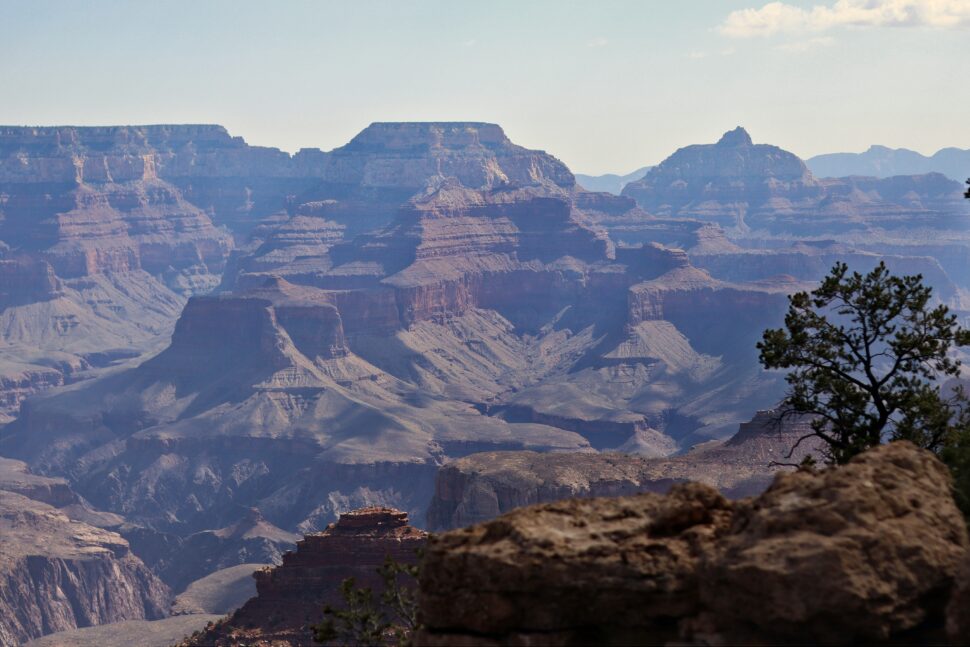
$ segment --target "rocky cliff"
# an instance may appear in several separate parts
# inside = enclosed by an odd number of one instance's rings
[[[405,513],[390,508],[368,507],[341,514],[339,520],[321,533],[308,535],[298,542],[296,551],[287,553],[281,565],[254,572],[257,594],[224,622],[188,641],[184,645],[226,646],[254,642],[282,647],[313,645],[311,625],[321,623],[323,606],[327,604],[343,609],[345,603],[340,594],[340,584],[347,578],[353,577],[357,586],[369,587],[378,592],[384,588],[376,570],[389,558],[403,564],[416,564],[419,551],[427,541],[427,534],[410,526]]]
[[[165,616],[170,600],[170,591],[130,550],[127,542],[117,534],[72,519],[51,505],[5,490],[0,490],[0,643],[12,645],[53,632],[130,619],[155,619]]]
[[[320,529],[344,506],[388,503],[422,517],[440,461],[478,451],[517,449],[550,450],[629,449],[653,456],[671,454],[679,443],[718,435],[750,414],[744,406],[724,417],[724,403],[744,401],[759,376],[752,353],[737,352],[743,322],[780,317],[785,293],[799,284],[728,284],[692,267],[684,251],[653,243],[617,250],[589,213],[637,211],[630,199],[582,192],[560,161],[544,153],[514,146],[495,125],[433,124],[374,124],[344,148],[328,153],[318,170],[324,180],[295,207],[264,221],[230,262],[219,294],[189,299],[167,349],[139,366],[28,404],[0,440],[5,450],[48,472],[72,472],[77,488],[97,505],[130,517],[133,522],[181,537],[238,523],[240,512],[257,506],[268,522],[288,532]],[[393,213],[384,225],[347,241],[355,215],[366,207],[373,215],[393,203]],[[703,324],[727,311],[737,322],[716,341],[706,340]],[[719,405],[697,402],[715,383],[724,395]],[[163,154],[157,167],[162,178],[175,163]],[[774,391],[761,388],[765,406]]]
[[[470,455],[448,463],[439,468],[427,517],[428,528],[435,531],[462,527],[486,521],[519,507],[577,497],[623,496],[640,492],[666,492],[676,484],[692,481],[715,487],[724,495],[733,498],[758,494],[768,486],[784,464],[796,464],[818,449],[813,440],[803,441],[793,453],[792,448],[809,429],[806,420],[778,419],[776,411],[761,411],[751,421],[741,424],[737,433],[726,441],[711,441],[697,446],[683,454],[662,458],[649,458],[633,454],[605,453],[579,453],[491,452]]]
[[[935,179],[817,181],[794,157],[735,132],[713,147],[688,147],[653,177],[671,181],[650,191],[690,197],[679,208],[649,213],[632,198],[584,191],[561,162],[547,153],[516,146],[492,123],[373,124],[338,150],[288,153],[252,146],[213,126],[3,129],[2,180],[18,198],[2,204],[13,245],[0,248],[0,297],[10,304],[0,314],[0,373],[9,423],[0,434],[0,452],[27,461],[35,472],[67,476],[76,492],[95,506],[126,518],[125,536],[168,581],[181,583],[242,560],[273,559],[291,534],[319,531],[348,508],[382,504],[406,510],[421,525],[439,465],[474,453],[499,451],[622,452],[659,460],[704,442],[728,437],[757,410],[774,405],[784,386],[780,376],[761,371],[753,344],[761,329],[781,323],[787,292],[809,288],[830,260],[844,256],[865,264],[886,252],[889,223],[899,268],[923,272],[948,291],[939,294],[955,305],[969,286],[963,237],[927,248],[918,234],[959,220],[948,209],[948,184]],[[749,231],[712,223],[741,202],[749,203]],[[200,558],[178,565],[178,550],[198,545]],[[840,232],[818,241],[804,234],[816,225]],[[596,459],[574,459],[597,482]],[[673,467],[664,479],[690,478],[698,473]],[[717,465],[713,454],[690,453],[691,460]],[[51,384],[62,386],[49,395],[24,396]]]
[[[871,450],[839,469],[781,474],[762,496],[731,503],[707,485],[679,484],[666,496],[648,493],[628,497],[573,500],[518,509],[490,522],[431,538],[420,577],[422,631],[417,644],[655,644],[683,642],[707,644],[880,643],[943,641],[945,607],[969,545],[965,522],[952,500],[948,471],[933,455],[905,443],[896,443]]]
[[[960,201],[960,184],[938,173],[884,178],[856,177],[817,179],[797,156],[774,146],[753,143],[746,131],[739,127],[724,135],[716,144],[688,146],[677,151],[639,180],[626,185],[622,195],[635,199],[646,211],[657,215],[694,218],[719,224],[738,236],[792,236],[807,237],[836,234],[849,235],[860,242],[872,235],[894,237],[893,229],[949,229],[963,232],[967,209]]]

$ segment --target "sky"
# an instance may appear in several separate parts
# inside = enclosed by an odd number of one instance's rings
[[[871,143],[912,149],[928,154],[947,146],[970,148],[970,0],[827,0],[770,2],[747,0],[366,1],[130,0],[0,0],[0,125],[91,125],[165,123],[219,123],[248,142],[294,152],[303,146],[332,150],[374,121],[485,121],[501,124],[513,142],[553,153],[578,173],[623,173],[660,161],[681,146],[714,141],[725,131],[742,124],[758,143],[773,143],[804,157],[829,152],[866,150]]]

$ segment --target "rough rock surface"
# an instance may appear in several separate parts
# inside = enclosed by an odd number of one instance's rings
[[[862,454],[843,467],[815,474],[807,472],[781,474],[763,495],[738,507],[730,534],[718,545],[722,552],[702,569],[701,597],[719,631],[736,639],[749,633],[776,641],[806,640],[827,643],[880,641],[927,623],[939,623],[958,568],[968,548],[966,526],[949,493],[951,481],[947,469],[933,455],[904,443],[893,443]]]
[[[70,519],[62,512],[49,505],[12,492],[0,491],[0,644],[11,645],[57,631],[130,619],[156,619],[166,615],[171,592],[130,551],[128,543],[119,535]]]
[[[406,513],[389,508],[369,507],[342,514],[339,520],[321,533],[308,535],[297,544],[297,550],[286,554],[281,565],[254,572],[257,594],[224,622],[184,644],[189,645],[222,646],[235,645],[241,642],[281,647],[313,645],[312,632],[309,625],[322,621],[322,608],[327,603],[341,609],[344,603],[339,590],[344,578],[353,577],[357,585],[380,591],[383,585],[376,571],[390,557],[399,563],[415,563],[428,534],[410,526]]]
[[[970,638],[970,553],[967,554],[956,576],[956,583],[947,609],[946,626],[947,637],[953,645],[965,644]]]
[[[667,641],[677,637],[676,619],[696,613],[699,563],[730,525],[733,505],[712,488],[698,484],[675,485],[669,495],[643,494],[630,497],[572,500],[519,509],[490,522],[431,538],[420,576],[421,618],[428,630],[420,644],[456,644],[480,635],[482,645],[492,639],[514,643],[541,637],[549,644],[630,644]]]
[[[518,509],[486,523],[432,537],[421,573],[421,610],[426,629],[417,644],[639,644],[686,640],[710,644],[808,642],[818,643],[877,642],[908,635],[910,639],[940,639],[946,600],[969,546],[966,525],[952,498],[947,470],[933,455],[902,441],[873,449],[841,468],[779,475],[761,496],[732,503],[702,484],[676,485],[667,496],[648,493],[628,497],[572,500]]]

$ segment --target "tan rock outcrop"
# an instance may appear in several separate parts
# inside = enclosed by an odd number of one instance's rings
[[[951,496],[947,470],[932,454],[902,442],[875,448],[841,468],[779,475],[772,486],[759,497],[731,504],[712,489],[698,484],[677,485],[668,496],[647,493],[629,497],[566,501],[519,509],[486,523],[434,537],[429,544],[421,575],[421,613],[427,628],[418,644],[653,644],[682,641],[704,644],[743,644],[881,642],[905,636],[912,640],[941,638],[945,604],[968,545],[967,528]]]
[[[490,640],[514,644],[569,644],[588,643],[631,644],[671,640],[677,637],[676,619],[697,613],[697,574],[701,561],[730,525],[733,505],[710,487],[697,484],[676,485],[667,496],[647,493],[630,497],[571,500],[516,510],[490,522],[432,537],[420,576],[422,622],[429,628],[420,644],[490,644]]]
[[[950,494],[950,478],[946,467],[930,453],[900,441],[870,450],[841,468],[779,475],[764,495],[738,506],[731,533],[718,545],[722,552],[706,561],[701,573],[701,597],[718,631],[732,642],[750,636],[769,641],[806,641],[830,644],[879,641],[939,620],[955,574],[968,548],[966,525]]]

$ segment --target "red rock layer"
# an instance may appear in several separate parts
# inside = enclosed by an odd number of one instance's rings
[[[412,564],[417,561],[417,552],[426,543],[427,533],[408,525],[407,514],[390,508],[369,507],[342,514],[339,520],[321,533],[312,534],[297,542],[297,551],[285,553],[281,565],[254,572],[257,594],[231,616],[229,620],[186,644],[193,645],[232,645],[242,641],[263,641],[281,646],[313,645],[311,625],[323,621],[322,608],[326,603],[342,609],[344,604],[339,587],[345,578],[353,577],[357,585],[370,587],[379,595],[384,586],[376,571],[390,557],[399,563]]]

